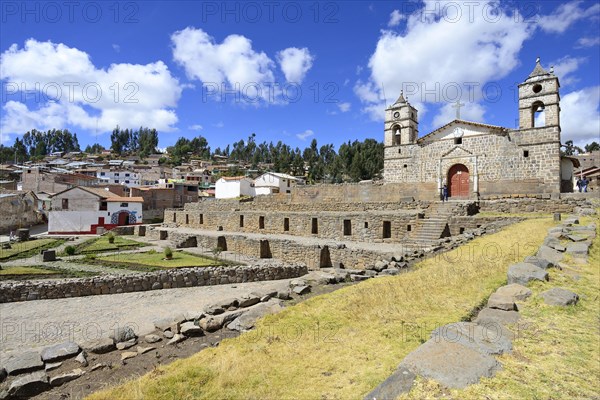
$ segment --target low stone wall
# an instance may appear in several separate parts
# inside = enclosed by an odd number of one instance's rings
[[[295,278],[308,273],[306,265],[285,265],[281,263],[273,263],[273,265],[184,268],[154,272],[119,276],[111,275],[92,278],[78,279],[68,279],[50,282],[46,281],[0,283],[0,303],[45,299],[51,299],[132,292],[163,289],[262,281]]]
[[[479,201],[480,211],[483,212],[522,213],[529,212],[552,213],[556,212],[569,213],[577,212],[577,208],[593,208],[591,201],[585,198],[575,198],[571,197],[558,199],[543,198],[534,196],[528,197],[522,196],[508,199],[485,200]]]

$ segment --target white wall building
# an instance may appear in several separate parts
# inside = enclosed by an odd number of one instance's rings
[[[251,196],[255,195],[253,179],[241,176],[236,177],[223,177],[216,181],[215,188],[215,198],[220,199],[235,198],[244,195]]]
[[[96,176],[107,184],[119,184],[124,185],[128,187],[139,187],[141,184],[141,174],[133,171],[125,170],[113,170],[104,169],[97,171]]]
[[[255,195],[266,195],[274,193],[291,193],[291,188],[295,186],[299,181],[299,179],[293,176],[287,174],[271,172],[268,172],[261,175],[255,179]]]
[[[142,223],[142,207],[143,199],[139,197],[122,197],[101,188],[74,187],[56,194],[51,199],[51,209],[48,214],[48,232],[56,234],[81,234],[86,233],[95,235],[100,227],[108,231],[118,226],[140,224]]]

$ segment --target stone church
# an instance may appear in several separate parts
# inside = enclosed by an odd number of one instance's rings
[[[560,107],[559,82],[556,75],[543,69],[538,58],[535,68],[518,89],[519,101],[519,130],[457,119],[421,137],[418,134],[418,112],[404,97],[402,93],[396,102],[385,110],[384,165],[384,181],[417,198],[425,200],[439,199],[440,190],[445,183],[448,187],[449,197],[453,199],[474,199],[519,194],[551,196],[561,192],[561,176],[564,191],[572,191],[571,177],[574,161],[560,155]],[[545,115],[545,122],[536,127],[536,114],[543,111]]]

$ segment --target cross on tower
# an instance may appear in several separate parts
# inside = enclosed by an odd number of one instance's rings
[[[465,106],[465,104],[460,102],[460,98],[459,101],[458,99],[454,105],[452,105],[452,108],[456,108],[457,109],[456,114],[456,119],[460,119],[460,111],[461,107]]]

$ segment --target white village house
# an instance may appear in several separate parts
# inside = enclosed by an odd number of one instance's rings
[[[274,193],[291,193],[291,188],[300,182],[299,178],[283,173],[267,172],[254,179],[255,189],[255,195],[268,195]]]
[[[51,208],[48,214],[49,221],[47,230],[51,234],[93,234],[100,233],[104,230],[109,230],[118,226],[140,224],[142,223],[142,207],[143,199],[139,197],[121,197],[105,189],[76,186],[58,193],[51,197]]]
[[[223,199],[234,198],[245,195],[248,196],[254,196],[254,181],[248,177],[240,176],[235,177],[223,177],[217,180],[215,184],[215,199]]]

